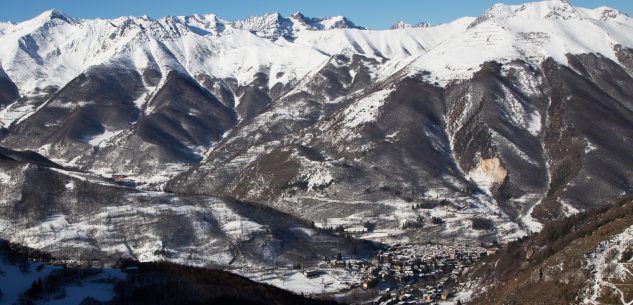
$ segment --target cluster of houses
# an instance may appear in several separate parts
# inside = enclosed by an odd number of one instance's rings
[[[430,285],[422,286],[407,285],[397,290],[383,292],[385,293],[373,300],[373,304],[380,305],[407,304],[433,304],[439,301],[444,301],[448,300],[455,295],[454,290],[443,288],[443,284],[440,282],[435,286]]]
[[[487,255],[494,254],[495,249],[489,249],[464,245],[450,245],[423,244],[419,245],[395,245],[387,250],[381,251],[374,257],[368,260],[353,260],[345,261],[340,257],[325,261],[321,267],[340,268],[345,268],[362,278],[362,289],[373,289],[378,285],[382,295],[373,302],[377,304],[430,304],[438,301],[450,299],[454,294],[448,284],[459,277],[466,268],[476,260]],[[317,274],[313,269],[306,276]]]

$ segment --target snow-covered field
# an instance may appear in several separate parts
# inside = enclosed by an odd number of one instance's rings
[[[46,299],[37,304],[55,305],[78,304],[86,298],[91,297],[99,301],[105,302],[111,300],[114,296],[114,283],[118,280],[125,280],[126,274],[120,271],[111,269],[104,269],[93,275],[88,276],[78,280],[63,283],[59,290]],[[37,262],[30,262],[26,268],[21,268],[17,265],[9,264],[4,257],[0,257],[0,291],[2,291],[2,297],[0,297],[0,304],[5,305],[17,304],[19,296],[27,291],[31,287],[33,283],[39,280],[43,281],[55,271],[63,270],[63,267],[47,265]]]
[[[256,281],[272,285],[283,289],[292,291],[296,293],[303,293],[309,295],[332,293],[350,289],[353,284],[359,285],[361,280],[343,269],[320,269],[321,273],[317,276],[310,278],[306,277],[301,271],[295,270],[288,270],[271,269],[267,270],[256,271],[240,270],[236,273]]]

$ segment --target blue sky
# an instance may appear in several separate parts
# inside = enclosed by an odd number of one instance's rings
[[[155,18],[170,15],[189,15],[195,13],[213,13],[224,19],[233,20],[276,11],[286,16],[300,10],[305,16],[315,17],[337,15],[345,15],[357,24],[375,29],[386,29],[400,19],[410,23],[425,21],[435,24],[446,22],[465,16],[478,16],[493,4],[498,2],[511,3],[521,3],[529,1],[500,0],[347,0],[182,0],[12,0],[3,2],[0,11],[0,21],[20,21],[34,17],[46,9],[57,8],[76,18],[109,18],[127,15],[148,15]],[[611,6],[633,16],[633,0],[571,0],[572,5],[586,7]]]

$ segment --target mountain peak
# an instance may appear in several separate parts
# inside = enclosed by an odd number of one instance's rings
[[[47,21],[58,20],[64,21],[68,23],[74,23],[76,20],[63,12],[63,11],[54,8],[46,11],[45,11],[35,18],[35,19],[43,21]]]
[[[414,25],[409,24],[404,22],[405,21],[399,21],[391,27],[389,28],[391,29],[395,29],[414,28],[425,28],[430,27],[430,23],[426,22],[419,22]]]
[[[431,27],[431,24],[427,22],[423,21],[421,22],[419,22],[414,25],[415,28],[426,28]]]
[[[513,18],[530,19],[551,19],[566,20],[573,19],[578,17],[577,10],[566,0],[546,0],[544,1],[527,3],[519,5],[510,5],[499,3],[494,5],[472,23],[469,27],[473,27],[483,22],[491,20],[505,20]]]
[[[366,28],[362,27],[356,25],[350,20],[346,17],[342,16],[331,16],[333,17],[319,18],[318,17],[319,22],[317,22],[321,24],[325,27],[322,29],[341,29],[345,28],[358,29],[364,29]]]
[[[304,16],[300,11],[298,11],[294,13],[289,17],[293,18],[298,19],[303,19],[305,18],[305,14]]]
[[[271,13],[267,13],[262,16],[265,20],[267,20],[271,22],[275,22],[280,23],[287,19],[278,12],[273,12]]]
[[[31,19],[24,21],[15,24],[16,28],[22,31],[27,32],[32,32],[41,29],[46,29],[57,26],[62,25],[75,24],[79,22],[79,20],[73,18],[61,11],[56,9],[51,9],[41,13],[37,16]]]
[[[274,39],[281,37],[290,38],[294,37],[297,31],[309,30],[311,31],[337,29],[365,29],[365,28],[357,26],[350,20],[343,16],[337,16],[318,18],[307,17],[300,12],[296,12],[289,17],[285,17],[276,12],[270,14],[266,14],[262,16],[252,16],[245,19],[227,23],[232,27],[243,30],[247,30],[258,36]]]
[[[411,28],[413,27],[409,24],[404,22],[404,21],[401,20],[397,22],[392,26],[391,25],[390,29],[400,29],[407,28]]]
[[[290,18],[296,21],[312,30],[320,30],[339,29],[346,28],[361,29],[365,29],[356,25],[350,20],[346,17],[342,16],[335,16],[316,18],[307,17],[299,12],[295,12]]]
[[[258,36],[273,39],[290,35],[291,29],[291,22],[286,18],[277,12],[272,13],[267,13],[262,16],[251,16],[243,20],[239,20],[229,23],[234,28],[242,30],[246,30]]]
[[[501,18],[506,19],[512,17],[516,17],[532,19],[571,19],[576,17],[576,10],[567,0],[548,0],[544,1],[527,3],[520,5],[512,5],[496,4],[484,14],[487,15],[492,15],[497,18]]]

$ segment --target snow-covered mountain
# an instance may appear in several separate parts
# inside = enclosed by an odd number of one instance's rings
[[[432,72],[439,79],[449,81],[458,78],[469,78],[482,63],[488,61],[507,62],[518,59],[537,65],[550,58],[564,65],[568,64],[567,54],[584,54],[597,53],[614,61],[619,61],[615,46],[631,47],[631,18],[625,14],[613,9],[602,7],[594,9],[588,9],[573,7],[567,2],[562,0],[552,0],[520,5],[495,5],[467,26],[468,30],[455,37],[443,41],[441,45],[421,56],[413,69],[422,69]]]
[[[426,28],[431,26],[429,23],[425,22],[420,22],[413,25],[406,23],[403,21],[398,21],[397,23],[393,25],[390,29],[394,30],[395,29],[414,28]]]
[[[275,235],[276,222],[256,217],[256,205],[241,211],[239,202],[255,202],[271,208],[270,217],[287,217],[294,227],[311,230],[338,228],[361,233],[365,225],[376,229],[355,237],[386,242],[421,240],[510,240],[541,228],[543,222],[611,202],[633,191],[633,18],[610,8],[581,9],[559,0],[516,5],[495,5],[479,17],[465,17],[446,24],[376,31],[360,28],[344,17],[308,18],[299,13],[286,18],[276,13],[233,22],[207,15],[79,20],[54,10],[20,23],[0,23],[0,145],[15,151],[32,150],[57,163],[64,169],[41,169],[10,158],[1,165],[0,237],[38,247],[79,247],[113,254],[118,250],[151,259],[158,249],[171,253],[174,260],[188,256],[190,248],[205,244],[209,253],[227,253],[254,231],[257,237],[243,252],[245,262],[262,262],[271,257],[257,258],[254,244],[264,244],[287,263],[301,250],[276,246],[297,238],[309,245],[313,236]],[[175,224],[192,223],[193,238],[182,244],[169,244],[160,219],[173,219]],[[79,172],[85,172],[87,185],[106,185],[122,195],[114,202],[105,196],[95,199],[68,186],[81,180]],[[125,236],[108,220],[114,217],[141,224],[152,236]],[[218,218],[217,246],[201,233],[209,220]],[[444,224],[426,224],[423,228],[405,229],[403,224],[434,217],[445,219]],[[338,238],[326,235],[315,252],[339,250]],[[40,198],[24,196],[49,177],[53,181]],[[475,230],[472,225],[479,217],[491,220],[495,229]],[[109,184],[114,176],[136,186],[121,189]],[[235,234],[234,221],[249,224],[243,234]],[[193,253],[198,262],[227,260]]]

